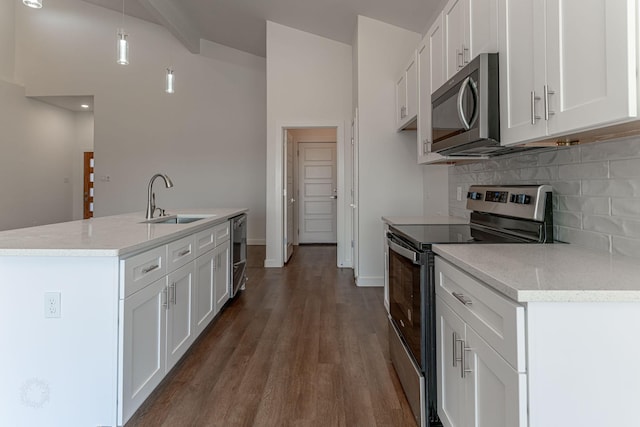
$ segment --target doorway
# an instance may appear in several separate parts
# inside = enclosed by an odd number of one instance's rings
[[[92,152],[84,152],[83,180],[83,218],[88,219],[93,217],[94,207],[94,181],[95,177],[94,172],[94,153]]]
[[[321,128],[285,128],[283,134],[283,145],[283,180],[284,184],[283,199],[284,222],[283,227],[283,258],[285,264],[294,252],[294,247],[300,244],[309,243],[337,244],[337,207],[338,203],[337,160],[337,127],[323,127]]]

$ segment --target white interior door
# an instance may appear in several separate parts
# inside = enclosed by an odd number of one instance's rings
[[[299,243],[337,243],[337,202],[336,143],[319,142],[321,143],[298,143],[299,198],[299,232],[298,239]]]
[[[284,161],[285,170],[284,174],[285,180],[285,191],[283,192],[284,208],[284,262],[286,263],[293,253],[294,233],[294,208],[295,204],[294,191],[294,146],[293,137],[289,132],[285,132],[285,163]]]

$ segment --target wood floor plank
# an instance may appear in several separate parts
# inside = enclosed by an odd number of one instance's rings
[[[157,389],[125,426],[129,427],[282,426],[311,427],[322,426],[374,426],[416,427],[412,414],[390,361],[387,339],[388,327],[382,288],[359,288],[355,286],[351,269],[336,268],[336,246],[298,246],[289,262],[283,269],[266,269],[261,266],[265,256],[264,247],[249,246],[246,290],[222,311]]]

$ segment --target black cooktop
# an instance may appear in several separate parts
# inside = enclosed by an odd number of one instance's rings
[[[417,249],[427,249],[433,244],[439,244],[452,243],[461,244],[472,243],[476,244],[481,243],[529,243],[532,241],[476,227],[469,224],[430,224],[428,225],[390,225],[390,229],[398,236]]]

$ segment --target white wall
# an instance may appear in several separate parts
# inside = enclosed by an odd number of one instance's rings
[[[75,140],[75,119],[73,113],[44,103],[26,98],[22,87],[0,79],[0,128],[2,132],[0,141],[0,230],[4,230],[71,220],[72,194],[71,172],[72,168],[72,156]]]
[[[265,115],[266,92],[264,59],[205,41],[202,55],[191,54],[162,27],[126,16],[124,25],[130,40],[130,65],[121,67],[115,63],[115,37],[121,14],[78,0],[55,0],[39,10],[16,6],[16,79],[25,85],[28,96],[61,95],[94,95],[96,196],[95,211],[97,216],[145,210],[147,181],[156,172],[168,173],[176,186],[169,190],[157,187],[157,205],[164,208],[215,207],[249,207],[248,239],[252,243],[265,243]],[[164,69],[173,65],[176,75],[176,94],[164,94]]]
[[[382,286],[384,281],[383,246],[381,216],[386,215],[399,215],[404,216],[423,215],[423,177],[421,168],[416,164],[416,131],[395,132],[395,82],[401,70],[420,40],[421,35],[359,15],[357,33],[357,73],[359,121],[359,201],[358,205],[359,223],[358,286]]]
[[[423,175],[423,186],[424,190],[423,199],[423,215],[428,216],[435,215],[437,216],[441,215],[445,216],[449,215],[449,173],[448,169],[452,166],[446,165],[426,165],[422,167]]]
[[[350,165],[350,157],[344,143],[349,138],[351,110],[351,46],[267,21],[267,169],[266,173],[267,213],[267,242],[265,267],[278,267],[283,265],[283,230],[282,187],[283,127],[338,127],[338,198],[344,201],[345,188],[349,188],[349,173],[345,173],[345,165]],[[350,236],[350,212],[346,212],[344,204],[338,203],[338,239],[344,238],[338,245],[338,258],[347,264],[349,252],[345,244],[350,245],[350,237],[344,242],[346,236]]]
[[[14,13],[16,0],[0,0],[0,79],[9,82],[14,82],[15,40],[14,33]]]

